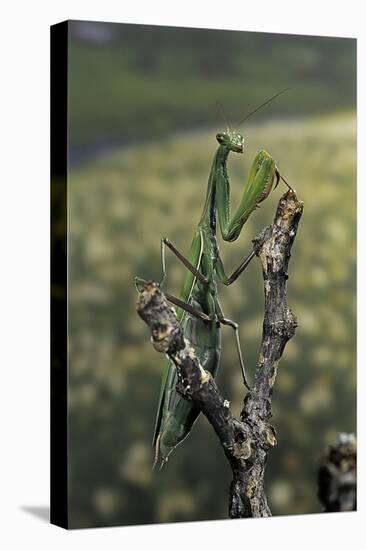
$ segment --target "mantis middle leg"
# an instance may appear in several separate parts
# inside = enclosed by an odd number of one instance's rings
[[[162,272],[163,276],[161,281],[160,286],[163,286],[166,278],[165,248],[166,245],[175,255],[188,270],[200,280],[203,284],[208,284],[208,279],[194,266],[189,259],[184,256],[167,238],[161,238],[161,254]]]
[[[241,274],[248,266],[251,261],[255,255],[254,249],[242,262],[234,272],[228,277],[225,272],[222,260],[219,255],[216,261],[216,272],[221,282],[227,286],[228,286],[235,282]]]

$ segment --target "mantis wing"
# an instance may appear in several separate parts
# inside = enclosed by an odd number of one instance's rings
[[[169,375],[173,366],[171,362],[167,360],[164,367],[162,377],[158,404],[153,441],[153,445],[155,445],[159,434],[163,418],[165,397]],[[203,239],[201,231],[199,229],[193,238],[188,259],[198,270],[200,265],[203,251]],[[184,302],[188,303],[196,281],[196,276],[189,271],[187,271],[183,283],[180,297]],[[181,309],[177,307],[177,317],[181,324],[182,324],[184,320],[185,312]]]

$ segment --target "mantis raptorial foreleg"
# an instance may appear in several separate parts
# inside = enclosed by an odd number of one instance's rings
[[[227,286],[231,285],[231,284],[237,280],[237,279],[246,268],[249,264],[255,255],[254,249],[243,261],[233,273],[228,277],[225,272],[222,260],[220,256],[218,256],[216,266],[216,272],[221,282]],[[281,179],[291,191],[293,189],[282,176],[278,170],[275,165],[275,176],[276,180],[275,189]]]
[[[256,155],[250,170],[246,185],[244,187],[242,198],[235,213],[231,218],[230,211],[230,185],[227,177],[223,174],[219,173],[216,189],[217,195],[217,209],[218,219],[222,237],[225,241],[232,242],[238,238],[244,225],[248,219],[250,215],[268,195],[272,187],[277,170],[275,160],[266,151],[262,150]]]

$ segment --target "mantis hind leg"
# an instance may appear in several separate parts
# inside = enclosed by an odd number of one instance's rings
[[[235,333],[236,343],[239,359],[239,361],[242,373],[243,381],[244,384],[249,391],[251,390],[250,386],[248,382],[245,367],[241,350],[241,347],[239,333],[239,327],[238,323],[226,318],[223,318],[220,320],[221,324],[230,326],[234,329]]]
[[[221,324],[229,326],[234,330],[235,334],[236,344],[241,370],[242,372],[243,382],[246,388],[250,391],[251,389],[248,382],[245,367],[242,353],[241,348],[239,333],[239,324],[229,319],[224,317],[220,304],[217,298],[215,300],[216,309],[216,313],[219,320]]]
[[[239,333],[239,326],[236,322],[224,317],[220,304],[217,297],[212,297],[213,306],[215,309],[218,321],[223,325],[230,326],[234,330],[235,334],[237,350],[244,384],[250,392],[250,388],[247,378],[241,348]],[[213,320],[214,316],[213,312],[209,315],[207,315],[201,311],[192,307],[192,306],[169,294],[165,293],[168,300],[189,313],[201,321],[208,322]]]
[[[209,322],[213,320],[213,317],[208,315],[201,311],[193,307],[189,304],[170,294],[164,291],[164,293],[168,301],[172,303],[190,314],[200,320],[205,322]]]
[[[207,315],[202,311],[193,307],[193,306],[172,295],[167,292],[164,292],[165,296],[167,300],[183,310],[189,313],[194,317],[204,322],[209,322],[213,320],[213,315]],[[147,282],[147,281],[143,279],[138,277],[134,277],[134,284],[137,291],[140,292],[142,291]]]

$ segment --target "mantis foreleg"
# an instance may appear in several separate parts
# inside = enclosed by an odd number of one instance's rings
[[[216,175],[217,179],[216,187],[217,197],[217,209],[219,222],[222,236],[224,240],[232,242],[237,239],[243,226],[251,214],[257,207],[268,195],[272,187],[275,177],[278,172],[275,161],[267,152],[262,150],[257,155],[252,165],[239,207],[231,220],[230,217],[230,187],[228,178],[225,170],[219,170]]]

